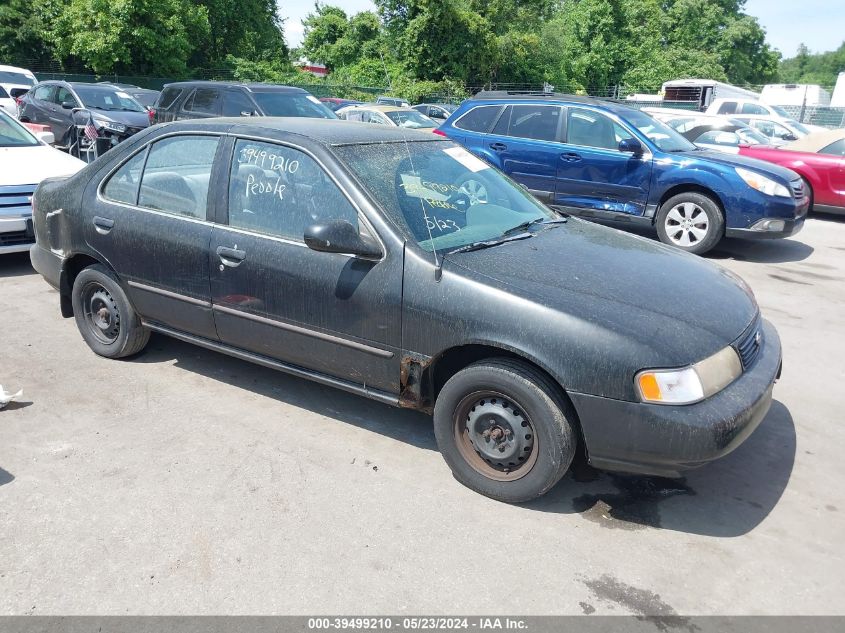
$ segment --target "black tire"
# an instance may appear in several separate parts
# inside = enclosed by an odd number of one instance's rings
[[[557,387],[546,375],[526,363],[505,357],[477,362],[458,372],[448,380],[437,397],[434,410],[434,431],[440,451],[456,479],[474,491],[497,500],[510,503],[525,502],[543,495],[561,479],[571,465],[577,446],[577,435],[573,426],[574,414]],[[493,463],[501,458],[509,463]],[[478,433],[482,427],[487,435]]]
[[[665,243],[690,253],[702,254],[712,249],[724,237],[725,223],[724,215],[718,204],[713,198],[699,192],[685,192],[674,196],[666,201],[657,212],[655,223],[659,239]]]
[[[809,214],[813,209],[814,193],[812,187],[810,183],[807,179],[802,177],[802,180],[804,184],[806,194],[809,198],[809,204],[807,213]]]
[[[113,359],[126,357],[140,352],[147,344],[150,334],[149,330],[142,325],[115,275],[104,266],[97,264],[84,269],[79,273],[74,281],[72,292],[72,302],[75,319],[83,338],[92,350],[99,355]]]

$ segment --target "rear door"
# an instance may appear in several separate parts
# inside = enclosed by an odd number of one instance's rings
[[[307,248],[303,239],[306,226],[329,219],[345,219],[364,232],[376,235],[361,213],[313,155],[293,146],[265,141],[238,139],[231,164],[228,194],[228,226],[216,225],[213,230],[210,253],[212,259],[211,288],[215,320],[221,342],[292,365],[390,394],[398,393],[403,252],[386,251],[381,261],[364,260],[347,255],[318,252]]]
[[[563,108],[559,105],[545,104],[514,104],[506,107],[492,130],[485,138],[485,149],[498,157],[497,163],[505,173],[524,186],[534,195],[545,202],[551,202],[555,195],[558,163],[561,153],[561,128]]]
[[[92,248],[103,256],[124,282],[129,296],[140,315],[147,320],[210,339],[216,339],[210,301],[208,249],[212,231],[209,219],[209,185],[220,180],[213,176],[216,156],[220,143],[218,135],[190,134],[169,136],[156,141],[137,152],[108,177],[99,192],[93,184],[86,194],[90,201],[91,216],[84,226],[87,241]]]
[[[618,150],[619,142],[626,138],[636,138],[630,131],[606,114],[597,110],[580,107],[568,107],[566,122],[566,142],[562,147],[558,164],[554,204],[574,210],[589,210],[611,214],[644,215],[649,191],[652,165],[651,154],[646,150],[645,155],[637,156]]]

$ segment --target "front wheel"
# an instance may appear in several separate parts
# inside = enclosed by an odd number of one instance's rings
[[[724,234],[725,221],[721,210],[716,202],[706,195],[695,192],[685,192],[672,197],[661,206],[656,216],[656,226],[659,239],[663,242],[694,254],[702,254],[712,249],[720,240]]]
[[[491,498],[510,503],[524,502],[543,495],[561,479],[568,469],[574,457],[577,441],[572,422],[573,417],[557,388],[544,374],[524,362],[501,358],[475,363],[460,371],[447,381],[437,398],[434,410],[434,431],[440,451],[456,479],[473,490]]]

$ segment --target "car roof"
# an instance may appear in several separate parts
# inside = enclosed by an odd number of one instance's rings
[[[782,148],[791,151],[799,151],[815,153],[834,142],[845,138],[845,129],[836,129],[820,132],[815,132],[808,135],[803,138],[787,144]]]
[[[307,91],[298,87],[264,83],[229,82],[213,81],[198,81],[190,81],[176,82],[165,84],[165,88],[171,87],[178,88],[198,87],[221,88],[244,88],[253,92],[283,92],[307,94]]]
[[[364,104],[358,105],[349,106],[348,111],[355,110],[372,110],[382,112],[407,111],[413,108],[407,107],[397,106],[382,104]]]
[[[595,106],[603,108],[615,113],[625,113],[637,109],[609,100],[605,100],[592,97],[559,93],[530,92],[518,91],[480,91],[464,103],[483,102],[496,102],[511,103],[521,101],[529,101],[537,103],[548,102],[564,104],[574,104]]]
[[[336,119],[324,119],[301,117],[220,117],[222,118],[185,120],[163,124],[171,132],[200,130],[226,132],[233,134],[253,135],[266,133],[270,137],[276,136],[273,132],[291,134],[306,137],[324,145],[331,146],[363,144],[392,143],[406,141],[449,141],[428,131],[420,131],[393,126],[370,125]]]

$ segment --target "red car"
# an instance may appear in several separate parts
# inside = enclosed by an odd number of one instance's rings
[[[799,140],[779,148],[768,146],[740,146],[739,154],[774,163],[797,172],[808,183],[812,210],[821,212],[845,215],[845,128],[811,134]]]

